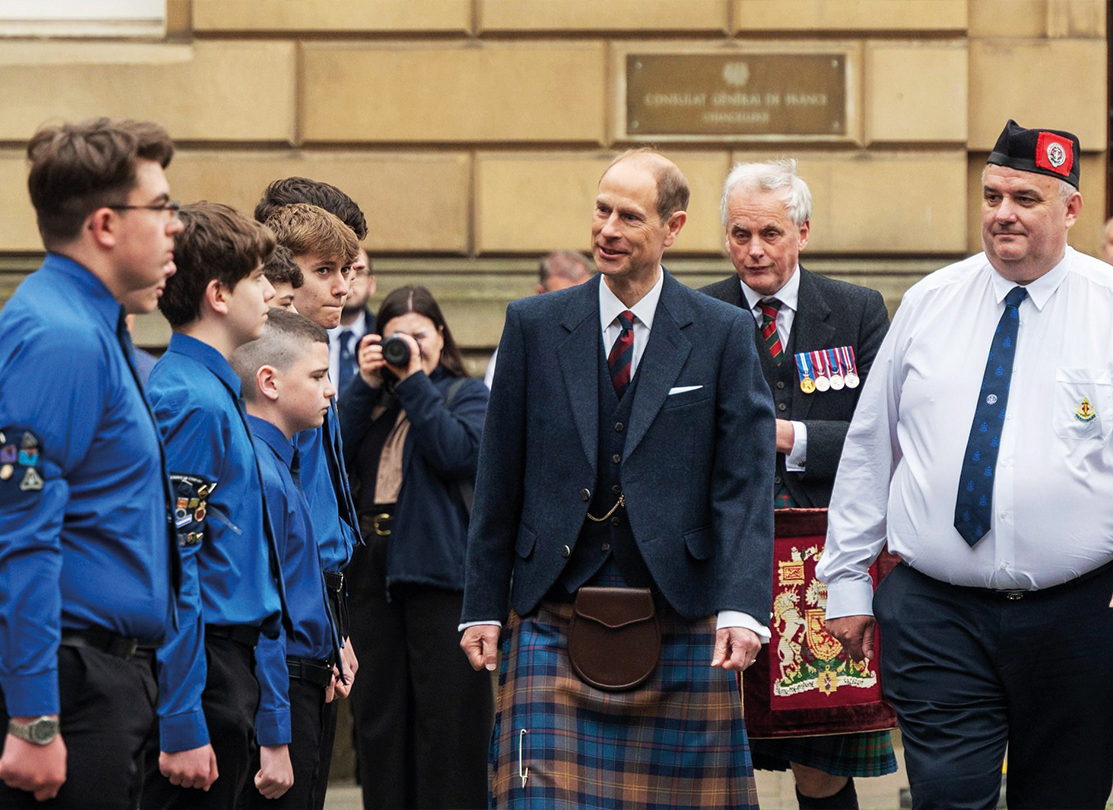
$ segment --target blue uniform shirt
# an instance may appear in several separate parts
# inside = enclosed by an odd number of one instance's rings
[[[172,570],[178,555],[167,528],[167,486],[158,433],[121,345],[122,308],[104,284],[82,265],[56,254],[48,254],[41,268],[26,279],[0,313],[0,521],[0,683],[10,716],[58,714],[57,651],[62,628],[79,630],[100,627],[149,645],[159,643],[173,626]]]
[[[313,529],[318,541],[321,561],[325,571],[330,573],[343,571],[350,560],[354,545],[359,542],[355,512],[352,502],[342,452],[339,423],[334,400],[326,417],[326,423],[317,429],[298,433],[293,440],[300,454],[302,486],[310,506]]]
[[[271,550],[264,530],[263,499],[253,444],[240,408],[240,382],[225,358],[213,347],[181,333],[172,335],[167,351],[151,373],[147,391],[165,442],[173,490],[175,524],[183,557],[183,578],[180,631],[159,650],[159,704],[161,751],[174,752],[196,748],[210,742],[200,700],[208,677],[204,643],[205,624],[259,626],[270,636],[278,634],[281,611],[280,585],[271,577]]]
[[[295,468],[300,468],[293,445],[278,428],[266,420],[250,415],[248,419],[253,434],[269,513],[281,559],[287,599],[293,630],[288,636],[283,630],[278,639],[261,639],[256,654],[260,678],[274,676],[279,678],[268,691],[275,700],[269,704],[265,694],[256,716],[256,732],[260,745],[279,745],[291,742],[286,655],[325,663],[333,652],[334,633],[329,614],[324,578],[305,497],[294,477]]]

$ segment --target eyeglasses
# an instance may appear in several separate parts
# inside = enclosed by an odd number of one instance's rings
[[[168,202],[145,205],[110,205],[103,206],[113,210],[140,210],[167,211],[171,212],[171,219],[178,220],[181,204],[175,201],[166,201]]]

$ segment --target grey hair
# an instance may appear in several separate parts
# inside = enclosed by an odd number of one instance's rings
[[[1081,192],[1068,182],[1060,178],[1054,178],[1058,180],[1058,188],[1061,201],[1066,204],[1074,194]],[[983,187],[985,186],[986,172],[990,164],[988,164],[983,169],[981,180]]]
[[[546,255],[540,262],[538,269],[539,280],[541,284],[545,284],[554,275],[578,282],[590,277],[593,272],[592,262],[584,255],[578,251],[566,250],[558,250]]]
[[[731,196],[739,188],[754,192],[775,192],[784,204],[787,216],[800,228],[810,219],[812,204],[811,193],[805,181],[797,175],[797,161],[793,158],[761,162],[736,164],[729,173],[724,184],[721,198],[720,211],[723,227],[727,227],[729,219],[728,209]]]

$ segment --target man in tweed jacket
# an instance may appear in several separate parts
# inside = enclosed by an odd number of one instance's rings
[[[593,252],[601,276],[577,288],[516,302],[508,310],[482,446],[469,542],[461,644],[474,666],[493,669],[501,629],[503,659],[493,753],[493,800],[499,806],[584,807],[652,803],[742,807],[757,806],[734,676],[752,662],[768,632],[763,623],[771,599],[773,412],[745,313],[692,291],[673,279],[660,265],[663,250],[673,244],[686,220],[687,181],[674,164],[652,150],[637,150],[618,156],[601,178],[593,220]],[[647,586],[654,593],[665,639],[661,662],[648,681],[631,692],[603,692],[578,680],[569,669],[565,646],[572,601],[581,585]],[[585,756],[585,742],[603,737],[609,745]]]

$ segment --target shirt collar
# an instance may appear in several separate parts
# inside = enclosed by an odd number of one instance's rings
[[[797,264],[791,276],[782,288],[771,296],[765,296],[749,287],[745,282],[740,280],[742,292],[750,310],[755,310],[762,299],[771,297],[775,297],[781,302],[782,306],[796,312],[798,308],[800,277],[799,264]]]
[[[122,306],[114,297],[103,281],[83,265],[63,255],[48,252],[42,267],[47,272],[64,276],[70,280],[86,294],[85,299],[103,319],[113,333],[115,333],[121,316]]]
[[[221,380],[233,393],[237,397],[241,397],[241,383],[239,378],[232,369],[226,358],[217,350],[211,346],[188,335],[181,333],[174,333],[169,341],[167,352],[184,355],[202,364]]]
[[[280,429],[270,422],[259,417],[249,414],[248,420],[252,434],[270,447],[289,469],[292,465],[295,449],[291,441],[287,439]]]
[[[1050,298],[1056,291],[1066,277],[1070,267],[1074,250],[1068,246],[1065,251],[1063,259],[1049,271],[1035,280],[1024,286],[1028,296],[1038,311],[1042,310]],[[1018,284],[1005,278],[987,261],[990,271],[990,279],[997,304],[1003,302],[1007,294]]]
[[[664,270],[659,267],[658,279],[652,288],[633,307],[627,307],[610,289],[602,277],[599,282],[599,306],[601,326],[604,331],[614,322],[618,315],[625,311],[630,310],[634,315],[648,330],[652,330],[652,323],[663,288]]]

